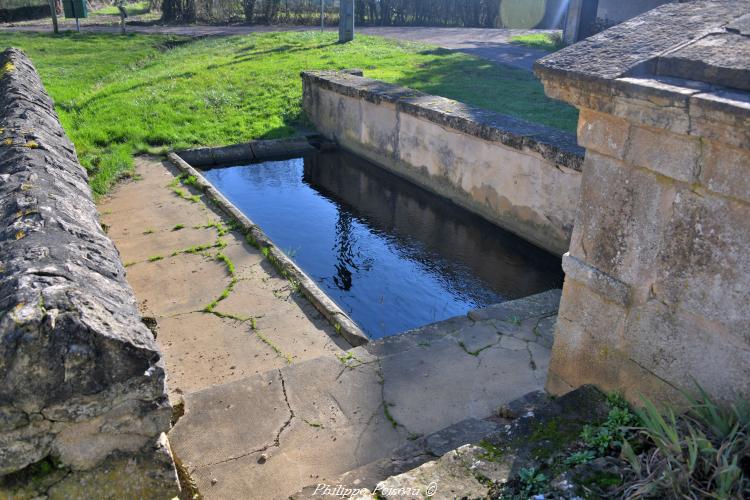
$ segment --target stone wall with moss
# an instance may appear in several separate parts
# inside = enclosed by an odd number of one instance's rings
[[[694,391],[697,383],[716,398],[726,401],[750,396],[750,97],[750,2],[746,0],[719,0],[666,5],[540,60],[536,69],[549,96],[567,101],[581,109],[577,140],[586,150],[580,198],[570,249],[562,261],[566,275],[547,387],[556,394],[590,382],[608,390],[622,390],[635,402],[641,393],[660,400],[680,399],[680,391]]]
[[[171,410],[165,391],[165,374],[152,332],[142,323],[118,253],[110,239],[102,231],[85,172],[59,122],[54,107],[30,61],[20,52],[9,48],[0,54],[0,497],[101,498],[172,498],[177,492],[176,474],[164,433],[170,428]]]

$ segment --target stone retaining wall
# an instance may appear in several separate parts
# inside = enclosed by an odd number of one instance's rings
[[[642,393],[659,400],[680,399],[680,391],[695,391],[694,380],[716,398],[729,402],[738,396],[750,397],[750,105],[750,0],[719,0],[666,5],[540,60],[536,69],[551,97],[563,99],[581,109],[577,140],[587,148],[581,195],[570,251],[562,260],[566,274],[547,388],[558,394],[589,382],[608,390],[622,390],[635,402]]]
[[[418,92],[344,72],[304,72],[303,77],[303,108],[318,131],[347,149],[444,197],[537,245],[559,255],[568,250],[579,192],[583,154],[572,135],[496,113],[471,107],[455,101]]]
[[[11,48],[0,54],[0,497],[101,498],[172,498],[177,492],[176,474],[164,433],[170,428],[171,410],[165,391],[165,375],[153,334],[143,325],[116,248],[101,229],[84,168],[79,165],[72,142],[68,140],[36,71],[24,54]]]

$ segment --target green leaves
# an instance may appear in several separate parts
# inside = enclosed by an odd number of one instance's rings
[[[670,407],[661,412],[648,398],[642,398],[643,407],[636,410],[641,422],[638,432],[645,442],[642,446],[646,449],[638,455],[629,442],[623,443],[621,456],[629,465],[635,477],[625,491],[629,496],[642,496],[647,495],[692,498],[741,498],[750,496],[750,478],[743,466],[747,469],[750,452],[750,411],[747,400],[739,399],[733,404],[718,405],[697,383],[697,396],[684,395],[689,404],[686,411],[678,416]]]

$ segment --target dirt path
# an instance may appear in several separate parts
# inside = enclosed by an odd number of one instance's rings
[[[416,41],[470,54],[492,61],[509,65],[530,71],[535,60],[546,55],[544,51],[510,43],[511,37],[528,33],[555,32],[547,30],[524,30],[469,28],[397,27],[363,27],[358,29],[359,33],[401,40]],[[240,35],[259,32],[288,31],[307,31],[315,28],[307,26],[251,26],[159,25],[137,26],[130,25],[127,32],[150,34],[165,34],[202,37],[207,36],[223,36]],[[15,25],[9,24],[0,26],[0,31],[26,31],[35,32],[51,30],[49,23],[31,23]],[[85,24],[82,28],[82,32],[111,33],[119,33],[119,26],[109,25]],[[67,20],[61,20],[61,29],[70,30],[75,29],[75,24]]]

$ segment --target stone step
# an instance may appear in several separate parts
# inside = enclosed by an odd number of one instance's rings
[[[290,497],[294,500],[301,500],[318,498],[328,488],[334,488],[354,490],[365,489],[371,489],[381,481],[389,477],[412,469],[428,461],[441,456],[447,452],[463,444],[478,442],[487,435],[496,432],[500,429],[501,424],[487,420],[467,419],[437,432],[408,443],[395,451],[390,457],[374,461],[345,473],[334,479],[323,479],[304,488]]]
[[[341,475],[337,478],[321,480],[304,488],[289,498],[296,500],[317,499],[326,488],[354,491],[363,490],[372,491],[378,483],[391,477],[401,474],[442,456],[452,450],[467,444],[475,444],[501,431],[511,421],[548,402],[548,395],[543,391],[534,391],[503,407],[501,412],[505,417],[480,420],[470,418],[413,441],[396,450],[390,457],[375,461]]]
[[[469,311],[466,316],[458,316],[404,332],[398,335],[378,339],[352,350],[353,354],[366,353],[377,356],[385,356],[427,346],[434,341],[448,337],[459,337],[476,324],[486,322],[507,335],[516,336],[525,340],[537,342],[551,349],[556,318],[561,296],[561,289],[552,289],[538,294]]]
[[[529,405],[526,411],[511,423],[500,430],[486,435],[479,444],[469,443],[448,452],[437,459],[426,462],[411,470],[394,475],[358,493],[360,498],[396,499],[400,500],[430,498],[437,500],[462,498],[477,499],[498,496],[496,488],[515,476],[521,469],[541,460],[547,459],[577,439],[585,423],[605,419],[608,411],[606,396],[591,386],[584,386],[555,400],[540,400],[540,405]],[[569,484],[557,484],[557,490],[568,490],[573,486]]]
[[[185,412],[169,434],[173,452],[205,498],[239,498],[252,491],[254,498],[284,498],[324,478],[335,478],[373,462],[394,456],[394,451],[467,419],[481,420],[494,414],[503,405],[543,386],[550,353],[537,329],[555,311],[542,306],[537,297],[524,312],[516,306],[513,316],[497,315],[476,320],[454,319],[404,334],[405,340],[395,336],[336,355],[323,356],[185,395]]]

